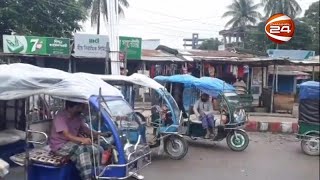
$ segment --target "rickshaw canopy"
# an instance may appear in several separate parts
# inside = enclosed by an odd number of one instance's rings
[[[227,83],[222,80],[217,78],[206,77],[202,77],[194,81],[194,86],[203,92],[204,92],[214,97],[217,97],[220,93],[227,92],[231,92],[235,91],[235,88],[231,85]]]
[[[192,82],[196,80],[199,79],[191,75],[187,74],[182,74],[184,75],[180,75],[164,76],[156,76],[154,79],[159,82],[168,83],[166,82],[173,83],[180,83],[188,85],[192,85],[194,83]]]
[[[177,104],[174,99],[171,95],[166,89],[165,87],[153,79],[150,78],[145,75],[136,73],[134,73],[134,74],[130,76],[118,75],[95,75],[98,77],[107,82],[114,81],[118,83],[117,85],[122,85],[121,81],[123,81],[126,83],[137,85],[155,90],[167,103],[169,107],[169,108],[172,112],[176,112],[173,115],[174,123],[175,125],[179,123],[177,119],[180,115],[180,112]]]
[[[95,75],[105,81],[124,81],[128,83],[132,83],[133,84],[138,85],[152,89],[157,90],[161,89],[165,89],[166,88],[154,80],[142,74],[135,73],[130,76],[118,75]]]
[[[320,98],[320,82],[312,81],[308,81],[300,84],[300,89],[299,98],[300,100],[304,99],[315,100],[319,100]]]
[[[235,88],[231,85],[220,79],[216,78],[209,77],[205,77],[197,78],[191,75],[174,75],[172,76],[158,76],[154,78],[156,80],[160,82],[181,83],[186,85],[190,85],[196,88],[205,93],[209,94],[210,96],[217,97],[220,93],[227,92],[231,92],[235,91]]]
[[[80,102],[87,102],[91,96],[98,96],[101,88],[101,96],[112,96],[123,97],[120,91],[116,88],[106,83],[102,80],[91,74],[83,73],[74,73],[74,74],[55,69],[47,68],[43,68],[27,64],[17,63],[16,64],[4,65],[0,65],[0,100],[9,100],[25,98],[34,95],[45,94],[60,98],[62,99]]]

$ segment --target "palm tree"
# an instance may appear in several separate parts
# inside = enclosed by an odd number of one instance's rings
[[[225,12],[222,17],[226,17],[230,16],[233,18],[227,22],[226,27],[232,25],[232,27],[239,27],[243,28],[247,25],[251,24],[255,24],[257,21],[257,19],[261,17],[261,15],[257,10],[260,5],[261,4],[253,4],[255,3],[251,0],[233,0],[233,3],[227,7],[230,10],[226,12]]]
[[[274,14],[281,13],[285,14],[291,17],[291,18],[295,18],[302,10],[299,4],[296,0],[262,0],[262,2],[264,5],[264,9],[267,18]]]
[[[102,14],[107,21],[108,19],[107,5],[106,0],[83,0],[83,3],[84,7],[88,9],[91,19],[91,25],[92,27],[96,25],[97,25],[97,34],[101,33],[100,32],[100,16],[102,12]],[[129,6],[128,0],[119,0],[118,8],[119,10],[119,15],[124,15],[124,8],[128,8]]]

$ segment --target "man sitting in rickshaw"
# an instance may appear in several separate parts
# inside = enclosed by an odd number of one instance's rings
[[[50,147],[53,152],[59,155],[66,156],[70,157],[70,160],[75,163],[75,165],[79,172],[82,180],[91,180],[92,176],[92,155],[97,156],[102,156],[103,148],[96,145],[92,145],[91,139],[90,138],[86,138],[80,135],[82,133],[90,137],[91,137],[91,130],[86,126],[84,120],[80,117],[85,105],[81,103],[66,101],[65,106],[65,110],[58,113],[53,120],[53,125],[51,130],[50,143]],[[96,139],[99,133],[93,131],[93,135]]]
[[[201,98],[195,102],[194,107],[193,105],[193,110],[195,114],[199,119],[202,123],[203,128],[207,131],[206,132],[205,138],[209,139],[211,134],[212,136],[214,125],[213,107],[208,94],[203,93],[202,95],[201,93]]]

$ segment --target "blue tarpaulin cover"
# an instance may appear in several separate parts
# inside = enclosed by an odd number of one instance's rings
[[[300,85],[300,91],[299,96],[300,100],[305,99],[315,100],[319,100],[320,98],[320,82],[312,81],[308,81],[301,84]]]
[[[199,79],[191,75],[185,74],[184,75],[180,75],[164,76],[157,76],[153,79],[159,82],[168,82],[177,83],[188,84],[192,84],[194,80],[195,80]]]
[[[217,78],[205,77],[197,78],[193,76],[189,75],[174,75],[172,76],[158,76],[154,78],[157,81],[162,82],[181,83],[185,84],[186,85],[195,87],[201,91],[210,95],[210,96],[217,97],[220,93],[224,92],[228,91],[226,92],[234,91],[235,89],[233,86],[227,83],[222,80]]]
[[[217,97],[220,93],[225,92],[231,92],[235,90],[235,88],[231,85],[227,83],[222,80],[217,78],[206,77],[202,77],[194,81],[193,85],[200,90],[214,97]]]

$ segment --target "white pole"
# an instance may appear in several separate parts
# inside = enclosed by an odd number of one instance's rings
[[[275,87],[276,85],[276,91],[274,92],[278,92],[278,66],[276,66],[276,82]]]
[[[108,19],[108,26],[110,42],[110,49],[111,69],[111,74],[114,75],[120,75],[120,71],[119,52],[119,45],[118,26],[118,0],[105,0],[107,1]]]

